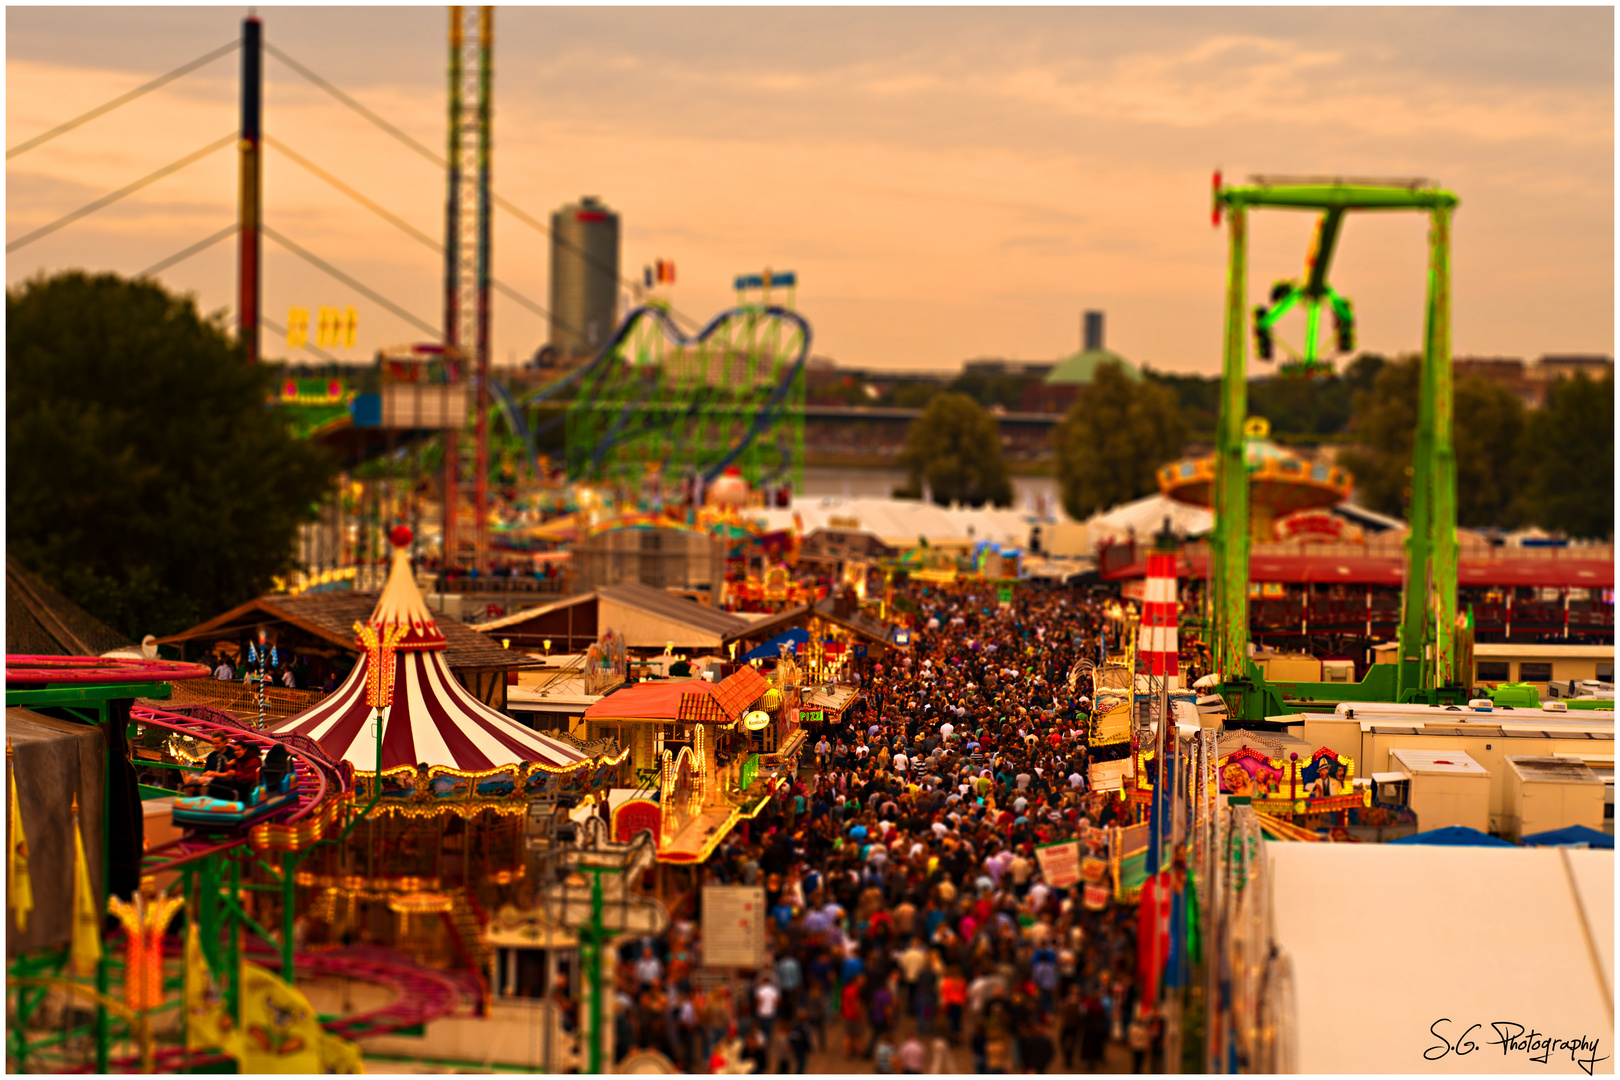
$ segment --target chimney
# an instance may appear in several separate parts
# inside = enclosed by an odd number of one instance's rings
[[[1104,313],[1100,311],[1085,311],[1083,318],[1083,347],[1085,351],[1099,351],[1105,348],[1104,341]]]

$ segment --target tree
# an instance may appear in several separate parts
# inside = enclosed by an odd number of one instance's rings
[[[1523,455],[1531,480],[1527,501],[1538,525],[1579,538],[1608,538],[1614,532],[1614,380],[1612,371],[1596,384],[1583,375],[1551,385],[1545,408],[1531,415],[1526,426]]]
[[[1521,451],[1527,411],[1523,403],[1508,387],[1479,376],[1465,376],[1454,383],[1454,448],[1456,457],[1458,526],[1470,528],[1516,528],[1526,522],[1528,471]]]
[[[1066,513],[1079,521],[1094,513],[1157,491],[1156,470],[1182,453],[1187,427],[1177,404],[1175,392],[1157,381],[1128,379],[1121,364],[1109,360],[1097,366],[1092,384],[1085,386],[1054,434],[1060,491]]]
[[[910,426],[900,460],[910,473],[912,491],[927,483],[934,502],[943,506],[956,502],[978,508],[987,502],[1004,507],[1012,503],[1013,490],[996,420],[972,398],[960,393],[940,392],[931,399],[922,414]]]
[[[7,508],[9,549],[61,593],[132,638],[175,632],[253,597],[291,563],[298,524],[313,519],[316,503],[329,489],[336,465],[320,447],[295,440],[266,404],[276,373],[267,367],[246,365],[221,316],[200,317],[194,299],[173,296],[154,282],[72,271],[31,280],[7,291]]]
[[[1416,357],[1405,357],[1378,367],[1369,388],[1356,394],[1350,428],[1357,444],[1339,455],[1338,461],[1354,475],[1356,501],[1373,511],[1404,519],[1410,495],[1410,480],[1420,381],[1420,360]]]
[[[1514,528],[1524,523],[1530,502],[1523,447],[1525,408],[1508,388],[1479,376],[1466,376],[1453,383],[1453,442],[1456,464],[1457,518],[1458,526]],[[1341,454],[1338,461],[1354,475],[1358,502],[1376,511],[1403,518],[1408,515],[1421,374],[1421,359],[1411,356],[1380,367],[1370,389],[1357,395],[1353,429],[1358,445]]]

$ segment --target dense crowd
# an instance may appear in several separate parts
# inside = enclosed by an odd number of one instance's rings
[[[804,1072],[813,1049],[879,1072],[1028,1072],[1096,1070],[1110,1041],[1128,1042],[1140,1070],[1158,1027],[1135,998],[1135,908],[1084,905],[1082,887],[1052,888],[1043,880],[1036,847],[1078,837],[1084,853],[1105,856],[1108,828],[1126,809],[1114,793],[1088,790],[1088,764],[1128,753],[1126,746],[1088,746],[1090,678],[1076,668],[1109,632],[1101,607],[1076,592],[1023,592],[1009,605],[998,605],[993,589],[917,590],[913,646],[880,660],[857,660],[846,676],[863,694],[835,723],[813,727],[798,779],[763,815],[728,837],[704,868],[705,883],[764,885],[772,963],[749,985],[701,981],[702,943],[692,923],[680,921],[659,940],[629,941],[620,953],[616,1043],[622,1056],[633,1048],[657,1049],[687,1071],[709,1071],[718,1048],[738,1045],[759,1072]]]

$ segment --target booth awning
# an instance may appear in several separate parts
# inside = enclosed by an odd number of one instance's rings
[[[796,627],[766,641],[738,658],[743,661],[770,659],[777,659],[780,655],[780,648],[784,645],[792,645],[795,651],[799,645],[807,644],[810,639],[809,631]]]

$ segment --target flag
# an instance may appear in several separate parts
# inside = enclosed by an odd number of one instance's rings
[[[28,915],[34,905],[26,838],[20,808],[20,796],[16,785],[14,767],[8,773],[8,786],[10,790],[10,844],[9,883],[7,904],[15,914],[16,926],[19,933],[26,932]],[[10,765],[11,749],[8,743],[8,766]]]
[[[73,973],[80,976],[94,975],[103,954],[102,948],[99,916],[91,885],[89,869],[79,822],[77,799],[75,795],[72,809],[75,853],[74,886],[72,907],[71,966]]]
[[[223,996],[203,953],[197,923],[190,922],[184,952],[184,999],[186,1044],[188,1051],[218,1047],[226,1043],[232,1024],[223,1007]]]
[[[357,1073],[364,1071],[359,1047],[355,1043],[325,1033],[316,1013],[302,993],[265,968],[243,962],[241,980],[242,1022],[240,1033],[226,1044],[227,1052],[237,1060],[239,1073],[306,1073],[327,1071]]]

